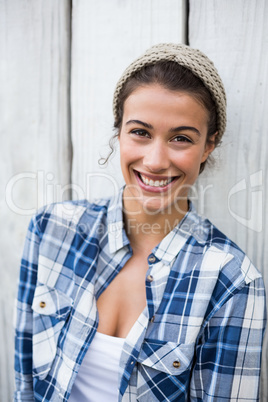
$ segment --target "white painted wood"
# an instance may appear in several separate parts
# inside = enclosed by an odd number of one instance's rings
[[[101,168],[98,164],[98,157],[107,155],[109,151],[108,142],[113,133],[112,98],[116,83],[126,67],[137,57],[153,44],[161,42],[185,42],[185,0],[129,0],[125,1],[115,0],[75,0],[73,2],[72,47],[72,137],[74,153],[72,178],[74,187],[74,197],[86,197],[91,199],[97,197],[110,195],[120,187],[122,183],[119,165],[118,151],[114,160],[108,163],[107,168]]]
[[[63,186],[69,183],[71,166],[70,153],[69,96],[70,28],[70,1],[38,0],[0,0],[0,156],[0,192],[2,196],[0,202],[1,249],[0,292],[0,402],[12,401],[13,385],[13,331],[12,327],[13,301],[15,295],[23,242],[30,216],[38,206],[56,199],[56,182]],[[58,188],[59,200],[61,197],[61,188]],[[65,193],[65,198],[70,196],[70,191]],[[6,201],[4,195],[7,188]]]
[[[199,191],[198,209],[209,217],[215,224],[235,241],[249,256],[262,273],[268,290],[268,272],[267,267],[268,257],[267,240],[268,214],[266,198],[268,186],[267,165],[268,143],[268,100],[267,96],[268,90],[268,3],[264,0],[210,0],[204,1],[190,0],[189,31],[189,37],[190,45],[201,49],[213,60],[221,75],[227,91],[228,107],[228,125],[219,154],[221,160],[199,180],[199,189],[207,188],[206,192]],[[263,357],[262,382],[262,401],[268,401],[267,379],[268,375],[268,336],[266,335]]]

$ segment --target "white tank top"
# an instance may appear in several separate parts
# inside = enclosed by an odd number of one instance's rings
[[[75,379],[69,400],[71,402],[117,402],[119,393],[118,386],[119,361],[125,339],[111,336],[96,332],[96,333],[83,360],[77,375]]]

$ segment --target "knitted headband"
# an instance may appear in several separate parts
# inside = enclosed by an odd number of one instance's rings
[[[113,109],[115,120],[118,120],[118,97],[126,81],[145,66],[151,65],[159,61],[174,61],[190,70],[195,75],[201,79],[205,86],[209,91],[216,105],[217,116],[218,139],[220,143],[221,138],[224,133],[226,125],[226,95],[222,81],[212,61],[203,53],[197,49],[194,49],[186,45],[169,43],[162,43],[151,47],[140,57],[130,64],[128,68],[124,72],[117,84],[114,94]]]

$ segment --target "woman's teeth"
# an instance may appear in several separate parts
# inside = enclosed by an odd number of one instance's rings
[[[141,174],[140,175],[140,176],[144,184],[155,187],[163,187],[170,183],[173,179],[174,178],[171,178],[163,180],[157,180],[155,181],[151,179],[149,179]]]

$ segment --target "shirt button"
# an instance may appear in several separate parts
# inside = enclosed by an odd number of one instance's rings
[[[155,315],[153,315],[150,321],[153,323],[155,320]]]
[[[173,364],[174,369],[175,368],[179,368],[181,364],[180,363],[179,361],[174,361]]]
[[[46,307],[46,303],[43,301],[41,301],[39,305],[41,308],[45,308]]]
[[[150,255],[152,256],[149,256],[148,260],[150,263],[154,263],[156,261],[156,257],[154,255]]]
[[[152,282],[154,279],[152,275],[148,275],[147,278],[148,282]]]

